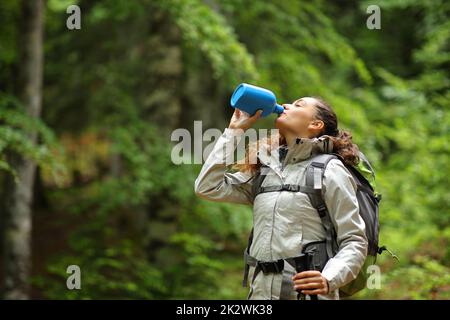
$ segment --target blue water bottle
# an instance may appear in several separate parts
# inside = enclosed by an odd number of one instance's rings
[[[248,113],[252,116],[256,113],[257,110],[262,109],[263,111],[260,117],[265,117],[273,113],[281,114],[284,110],[282,106],[276,103],[276,98],[273,92],[269,90],[259,87],[245,83],[241,83],[235,90],[232,95],[231,100],[231,106],[239,109]]]

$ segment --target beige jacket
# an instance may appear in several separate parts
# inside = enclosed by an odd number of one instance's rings
[[[208,200],[253,205],[254,238],[250,250],[250,255],[261,261],[270,261],[299,255],[304,245],[310,242],[325,240],[325,233],[319,215],[311,205],[308,196],[301,192],[278,191],[258,194],[254,200],[251,189],[252,175],[240,172],[231,173],[228,169],[228,158],[241,139],[243,131],[226,128],[214,146],[195,181],[195,193],[200,197]],[[367,253],[367,241],[364,222],[360,216],[356,193],[356,182],[340,160],[332,159],[324,172],[324,198],[337,234],[338,253],[327,262],[322,274],[328,281],[330,290],[328,295],[318,295],[319,299],[339,299],[338,288],[346,284],[355,278],[361,269]],[[270,154],[260,151],[258,156],[261,162],[270,167],[268,174],[263,182],[263,186],[281,184],[305,184],[305,170],[310,161],[311,155],[318,153],[330,153],[332,149],[332,142],[326,135],[318,138],[298,138],[289,145],[287,153],[281,163],[277,151]],[[282,279],[282,275],[274,273],[265,274],[260,272],[251,285],[247,299],[279,299]],[[295,270],[286,262],[285,266],[293,276]],[[291,299],[296,299],[297,293],[292,286]],[[254,267],[250,267],[249,280],[253,278]]]

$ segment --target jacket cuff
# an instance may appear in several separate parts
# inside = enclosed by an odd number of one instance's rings
[[[327,279],[329,288],[329,292],[332,292],[337,289],[341,286],[340,275],[340,268],[336,265],[339,262],[332,258],[328,261],[328,263],[327,264],[322,272],[322,276],[326,279]]]
[[[339,288],[336,283],[335,279],[332,278],[328,278],[326,275],[322,274],[325,279],[327,280],[328,284],[328,293],[326,294],[330,294],[334,291]]]

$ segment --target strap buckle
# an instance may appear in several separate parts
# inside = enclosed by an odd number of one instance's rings
[[[300,190],[300,186],[298,185],[287,184],[283,184],[282,189],[282,190],[287,191],[298,192]]]
[[[284,263],[283,259],[281,259],[276,261],[272,261],[266,262],[260,261],[259,260],[257,264],[264,274],[273,273],[280,273],[282,272],[284,267]]]
[[[396,255],[392,252],[385,246],[381,246],[383,247],[378,248],[377,252],[378,254],[382,254],[383,251],[387,251],[391,256],[393,258],[397,260],[398,262],[399,260],[399,259],[397,255]]]
[[[327,208],[325,204],[323,203],[321,203],[317,208],[318,213],[321,218],[325,216],[327,211]]]
[[[375,198],[377,201],[378,204],[380,202],[382,198],[382,194],[378,193],[376,195],[375,193]]]

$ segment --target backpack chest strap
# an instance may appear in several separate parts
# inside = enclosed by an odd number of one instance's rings
[[[259,188],[256,192],[255,196],[260,193],[273,192],[283,191],[296,192],[300,192],[307,193],[314,192],[314,189],[308,186],[305,186],[293,184],[282,184],[278,185],[260,186]]]

